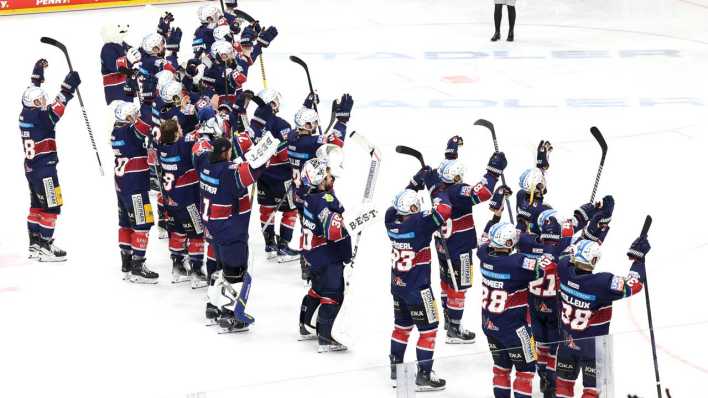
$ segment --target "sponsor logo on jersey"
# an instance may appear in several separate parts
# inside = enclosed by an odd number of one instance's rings
[[[530,271],[534,271],[536,267],[537,262],[535,259],[529,258],[524,258],[522,264],[522,268]]]
[[[610,285],[611,289],[617,292],[622,292],[624,291],[625,283],[625,279],[622,277],[614,275],[612,279]]]
[[[571,281],[568,281],[568,285],[573,288],[576,289],[580,289],[580,286],[578,284]]]
[[[328,193],[324,195],[323,194],[323,198],[326,202],[330,203],[334,201],[334,196]]]

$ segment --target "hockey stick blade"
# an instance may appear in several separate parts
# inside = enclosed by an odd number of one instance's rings
[[[417,159],[420,163],[421,167],[425,167],[425,163],[422,154],[418,151],[410,147],[402,145],[398,145],[395,149],[397,153],[412,156]]]
[[[67,60],[68,65],[70,71],[73,71],[73,69],[70,58],[69,58],[67,49],[65,45],[55,39],[48,37],[41,37],[40,42],[56,47],[61,51],[63,52]]]
[[[497,152],[499,152],[498,144],[496,136],[495,129],[493,123],[485,119],[479,119],[473,124],[475,125],[484,127],[488,129],[491,133],[495,150]]]
[[[237,18],[240,18],[246,20],[246,21],[251,23],[256,21],[253,17],[246,13],[242,11],[237,9],[238,10],[234,10],[234,13]]]
[[[310,93],[314,98],[314,94],[315,94],[308,66],[302,59],[296,56],[292,55],[288,57],[291,61],[301,66],[305,71],[310,91]],[[316,101],[313,101],[313,107],[315,111],[319,114]],[[321,127],[318,122],[318,130],[321,136],[322,134],[323,136]]]
[[[292,55],[288,57],[291,61],[300,65],[307,71],[308,71],[308,68],[306,63],[300,58],[296,56]]]
[[[591,134],[595,138],[599,145],[601,149],[601,157],[592,191],[591,196],[590,202],[594,202],[595,197],[604,165],[608,149],[608,146],[602,134],[598,128],[593,125],[590,129]]]
[[[646,237],[651,226],[652,222],[652,217],[649,215],[647,215],[644,222],[640,235],[640,236],[645,237]]]

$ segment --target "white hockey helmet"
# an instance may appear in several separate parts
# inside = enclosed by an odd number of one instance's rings
[[[126,24],[116,24],[113,23],[102,26],[101,31],[101,36],[105,44],[106,43],[112,43],[121,44],[124,42],[129,30],[130,25]]]
[[[47,106],[49,99],[47,94],[41,87],[33,86],[29,86],[23,93],[22,98],[22,102],[25,107],[33,107],[44,108]],[[39,103],[36,102],[39,101]]]
[[[211,55],[215,58],[219,60],[232,59],[235,55],[233,46],[230,42],[223,40],[218,40],[213,43],[211,47]]]
[[[202,24],[207,24],[208,28],[214,29],[221,15],[220,10],[215,6],[210,4],[206,4],[199,7],[198,12],[198,18]]]
[[[115,118],[116,122],[131,123],[135,122],[139,114],[139,109],[138,105],[133,102],[122,101],[118,101],[114,111]]]
[[[173,73],[169,70],[163,70],[155,74],[156,79],[157,77],[157,82],[156,87],[158,92],[161,92],[163,87],[168,83],[174,81],[175,81],[175,77]]]
[[[317,126],[319,118],[317,112],[313,109],[302,107],[295,115],[294,119],[296,127],[300,129],[306,130],[312,132],[316,131]]]
[[[396,210],[398,214],[403,215],[408,215],[417,213],[421,211],[422,206],[422,202],[420,197],[416,191],[410,189],[406,189],[395,195],[393,202],[393,206]]]
[[[443,182],[448,183],[452,183],[461,182],[464,177],[464,164],[460,160],[456,159],[447,159],[442,161],[437,170],[440,178]]]
[[[155,56],[159,56],[164,53],[165,45],[165,40],[163,36],[157,33],[150,33],[144,37],[141,43],[141,48],[148,54]]]
[[[499,222],[491,227],[488,234],[490,240],[489,244],[492,248],[503,249],[508,249],[510,250],[514,248],[518,242],[519,236],[519,232],[513,224],[506,222]]]
[[[542,211],[539,215],[537,219],[537,224],[539,229],[552,217],[553,217],[557,218],[555,219],[560,222],[559,217],[560,215],[558,211],[554,209],[547,209]]]
[[[218,25],[220,26],[216,26],[213,30],[213,36],[216,42],[222,40],[230,42],[233,40],[233,36],[231,30],[231,28],[227,25]]]
[[[574,263],[578,263],[592,270],[600,259],[601,257],[601,252],[600,245],[596,242],[589,240],[581,240],[574,244],[572,248],[573,256],[572,258]]]
[[[336,145],[332,144],[323,144],[317,149],[316,154],[317,158],[326,161],[326,163],[332,176],[337,177],[341,176],[343,172],[343,168],[344,154],[342,148]]]
[[[202,134],[206,134],[210,135],[214,137],[220,137],[224,135],[224,120],[218,113],[203,123],[200,128]]]
[[[326,160],[317,158],[314,158],[307,161],[304,165],[301,174],[301,182],[306,186],[312,188],[319,186],[326,178],[328,166]]]
[[[521,189],[525,191],[530,193],[535,192],[541,192],[541,193],[545,190],[546,184],[545,176],[541,170],[537,168],[532,168],[524,171],[521,175],[519,179],[519,184]]]
[[[278,91],[271,88],[265,88],[260,91],[257,95],[264,103],[269,104],[274,102],[276,104],[274,108],[275,111],[279,110],[280,105],[281,95]]]
[[[182,83],[175,81],[170,81],[161,88],[159,92],[160,98],[166,103],[173,104],[177,104],[181,101],[182,87]]]

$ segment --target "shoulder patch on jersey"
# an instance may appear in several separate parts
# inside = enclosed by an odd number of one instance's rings
[[[522,268],[528,270],[533,271],[536,269],[536,265],[537,263],[536,259],[528,258],[524,258],[522,264]]]
[[[323,194],[323,198],[326,202],[330,203],[334,201],[334,196],[328,193],[327,192],[324,196]]]
[[[624,292],[625,283],[625,279],[623,277],[614,275],[612,278],[610,285],[611,290],[618,292]]]
[[[468,185],[463,185],[460,191],[460,194],[464,196],[471,196],[472,192],[472,187]]]

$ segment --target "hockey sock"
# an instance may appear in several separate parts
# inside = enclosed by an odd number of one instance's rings
[[[321,297],[320,302],[321,306],[318,314],[317,325],[317,330],[320,344],[333,344],[333,338],[331,334],[332,328],[337,315],[342,305],[335,300],[327,297]]]
[[[513,34],[515,25],[516,15],[515,6],[507,6],[509,23],[509,34]]]
[[[437,331],[437,327],[430,330],[419,330],[419,336],[416,348],[416,355],[419,367],[423,371],[429,372],[432,370],[433,362],[432,358],[434,353],[435,342]]]
[[[511,380],[510,376],[511,370],[494,365],[493,370],[493,389],[495,398],[509,398],[511,394]]]
[[[164,199],[161,193],[159,191],[156,196],[157,201],[158,221],[158,225],[160,228],[167,229],[166,226],[167,214],[164,204]]]
[[[218,264],[215,257],[214,245],[208,242],[206,253],[206,259],[207,279],[210,280],[212,274],[218,270]]]
[[[494,15],[495,32],[498,33],[500,32],[500,29],[502,17],[502,9],[503,5],[501,4],[495,4]]]
[[[280,237],[283,241],[287,242],[291,242],[297,216],[297,210],[291,210],[283,213],[280,224]]]
[[[544,374],[546,369],[547,363],[547,359],[549,354],[549,350],[547,346],[543,343],[537,342],[536,344],[537,362],[536,360],[537,370],[539,375]]]
[[[133,230],[131,236],[131,246],[133,254],[133,258],[144,258],[147,249],[148,239],[148,235],[149,231],[141,230]]]
[[[447,304],[448,314],[450,319],[450,323],[455,324],[459,326],[463,315],[465,302],[465,291],[456,291],[450,287],[447,293]]]
[[[119,246],[122,252],[132,252],[131,245],[132,229],[123,227],[119,227],[118,236]]]
[[[174,232],[169,232],[169,249],[172,255],[173,256],[184,257],[186,250],[186,235],[182,233]]]
[[[599,396],[596,388],[586,387],[583,389],[583,393],[581,397],[582,398],[596,398]]]
[[[514,393],[514,398],[531,398],[532,390],[532,384],[534,373],[532,372],[521,372],[517,370],[515,379],[513,383]]]
[[[574,388],[575,380],[568,380],[557,376],[556,383],[556,397],[571,398],[574,396]]]
[[[196,238],[189,238],[187,245],[189,258],[192,271],[196,269],[201,269],[204,262],[204,239],[200,237]]]
[[[30,208],[29,213],[27,219],[28,230],[31,234],[38,235],[40,234],[40,230],[39,225],[41,218],[41,208]]]
[[[397,362],[402,362],[413,325],[403,326],[395,324],[391,339],[391,354]]]
[[[38,225],[38,231],[43,240],[47,240],[47,241],[52,239],[55,227],[58,214],[42,211],[41,214]]]
[[[260,205],[259,208],[261,227],[262,231],[265,226],[264,235],[266,238],[266,244],[272,243],[268,241],[268,237],[275,237],[274,222],[275,220],[274,217],[271,221],[271,216],[275,210],[275,207]],[[270,219],[270,223],[269,223],[266,228],[266,224]]]
[[[307,327],[308,331],[314,332],[316,328],[312,321],[315,312],[320,304],[320,300],[319,296],[311,288],[303,298],[300,313],[299,322]]]

